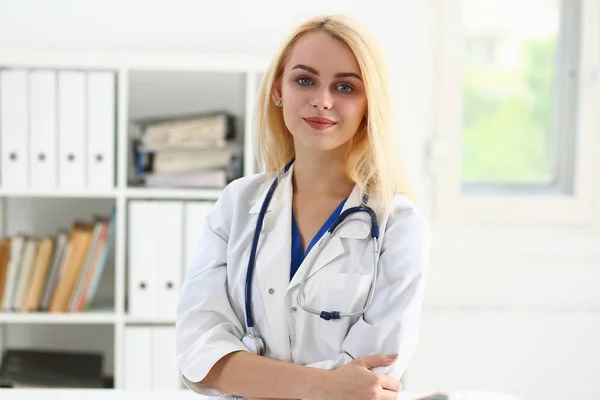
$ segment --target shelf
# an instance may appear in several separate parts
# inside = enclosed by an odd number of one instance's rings
[[[191,71],[262,72],[267,69],[271,61],[271,57],[257,55],[180,53],[168,52],[157,53],[107,52],[87,52],[83,54],[76,52],[49,50],[23,50],[18,48],[2,46],[0,50],[0,64],[17,65],[23,67],[46,68],[105,69],[131,69],[157,71]]]
[[[92,190],[63,190],[59,189],[51,190],[31,190],[27,189],[21,190],[6,190],[0,189],[0,197],[11,198],[87,198],[114,198],[118,195],[116,190],[104,190],[100,191]]]
[[[188,189],[168,188],[141,188],[129,188],[124,192],[127,198],[134,199],[175,199],[192,200],[196,199],[201,200],[217,200],[222,193],[222,189],[206,189],[192,188]],[[38,190],[4,190],[0,189],[0,198],[88,198],[92,199],[97,198],[104,198],[109,199],[118,197],[120,192],[116,189],[112,190],[99,191],[77,190],[72,191],[58,190],[48,190],[44,191]]]
[[[174,318],[162,317],[156,317],[146,316],[148,317],[140,316],[133,316],[129,315],[125,317],[125,323],[129,325],[174,325],[175,323]]]
[[[73,313],[42,313],[44,312],[34,313],[4,312],[0,313],[0,323],[29,324],[114,324],[116,320],[116,313],[108,311],[89,311],[91,312]]]
[[[222,189],[184,189],[152,188],[129,188],[126,192],[128,198],[135,199],[187,199],[210,200],[217,200],[220,196],[222,192]]]

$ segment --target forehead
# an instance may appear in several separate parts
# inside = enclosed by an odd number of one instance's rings
[[[303,64],[314,68],[320,72],[323,76],[332,75],[339,72],[353,72],[360,75],[360,68],[352,50],[342,41],[332,37],[328,33],[316,31],[318,32],[310,32],[304,35],[297,41],[292,49],[286,68],[288,71],[296,65]]]

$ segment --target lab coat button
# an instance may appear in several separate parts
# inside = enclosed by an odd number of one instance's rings
[[[296,311],[297,313],[297,307],[293,306],[295,307],[291,307],[291,311],[295,313]]]
[[[272,288],[269,289],[269,294],[271,294],[271,295],[275,293],[275,290]]]

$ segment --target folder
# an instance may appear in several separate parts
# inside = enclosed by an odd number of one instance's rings
[[[11,70],[0,70],[0,186],[5,189],[22,190],[29,187],[29,155],[28,148],[29,126],[28,71],[19,69]]]
[[[56,188],[58,168],[57,151],[57,80],[55,71],[38,70],[29,73],[29,120],[30,130],[29,151],[30,173],[30,188],[47,190]]]
[[[158,238],[156,213],[157,209],[155,201],[150,201],[141,200],[129,202],[128,241],[128,313],[133,316],[155,316],[157,301],[157,254]]]
[[[182,276],[183,250],[183,202],[179,201],[160,201],[156,203],[156,211],[154,217],[156,221],[157,231],[156,251],[157,295],[156,312],[157,316],[174,320]]]
[[[124,370],[125,374],[124,385],[124,389],[131,390],[148,390],[152,388],[152,328],[140,326],[129,326],[125,328],[125,344]]]
[[[185,229],[185,242],[184,254],[185,254],[183,270],[183,274],[184,276],[192,265],[195,256],[204,231],[205,221],[206,218],[214,206],[214,202],[204,201],[188,201],[185,205],[185,215],[184,219]]]
[[[176,390],[181,388],[181,377],[177,363],[175,344],[175,327],[171,326],[156,326],[152,328],[152,347],[151,352],[153,357],[152,364],[152,380],[153,384],[152,389],[157,390]]]
[[[86,136],[86,76],[84,72],[74,71],[59,71],[58,76],[58,152],[59,156],[58,185],[61,189],[75,190],[85,188],[86,184],[85,140]]]
[[[101,190],[113,188],[115,183],[115,142],[116,120],[115,76],[114,72],[94,71],[87,74],[87,182],[88,188]]]

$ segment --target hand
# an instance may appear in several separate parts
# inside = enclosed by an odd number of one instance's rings
[[[397,379],[385,375],[374,373],[370,369],[381,366],[386,366],[392,364],[396,360],[397,356],[393,357],[382,354],[359,357],[339,369],[331,371],[327,379],[317,389],[315,395],[315,400],[396,400],[399,392],[402,390],[402,385]]]

